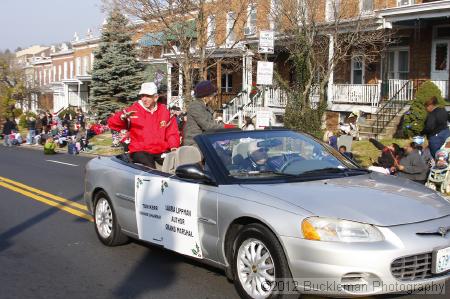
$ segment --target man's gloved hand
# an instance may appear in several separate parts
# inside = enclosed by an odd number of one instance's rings
[[[126,111],[124,110],[122,115],[120,117],[122,120],[134,118],[138,118],[138,116],[136,116],[132,115],[136,113],[136,111]]]

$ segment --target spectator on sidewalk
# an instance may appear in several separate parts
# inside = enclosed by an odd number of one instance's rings
[[[405,153],[404,157],[400,160],[399,164],[395,167],[395,171],[396,169],[399,177],[404,177],[419,183],[424,184],[426,180],[429,169],[425,162],[420,155],[417,147],[417,143],[412,142],[404,147],[404,153]]]
[[[129,146],[130,158],[134,162],[143,164],[152,168],[156,168],[156,163],[162,165],[163,160],[162,155],[167,152],[176,150],[180,144],[180,138],[178,130],[177,123],[170,121],[170,114],[166,106],[157,102],[159,96],[157,90],[157,86],[152,82],[142,84],[139,94],[140,99],[131,106],[123,110],[118,112],[108,119],[108,124],[111,130],[120,131],[124,129],[129,130],[131,142]]]
[[[76,124],[80,126],[81,128],[85,128],[85,116],[81,108],[78,108],[78,110],[76,118]]]
[[[246,131],[255,130],[255,124],[254,126],[253,121],[251,117],[247,116],[245,118],[245,123],[243,127],[242,128],[243,131]]]
[[[56,150],[55,152],[56,147],[56,143],[52,137],[48,137],[46,141],[44,147],[44,154],[49,155],[56,154]]]
[[[6,118],[6,120],[4,124],[3,125],[2,133],[4,138],[3,145],[6,146],[11,147],[12,145],[10,138],[10,136],[12,132],[16,127],[15,123],[8,118]]]
[[[21,135],[16,129],[12,130],[10,135],[9,136],[12,145],[19,146],[23,143],[23,140]]]
[[[186,125],[184,129],[184,134],[183,141],[184,145],[195,145],[194,137],[208,130],[224,128],[223,124],[218,124],[214,121],[213,112],[209,105],[215,98],[217,93],[217,89],[211,81],[201,81],[195,86],[194,93],[195,98],[191,103],[187,111],[187,118]]]
[[[352,153],[351,152],[347,152],[347,147],[345,145],[341,145],[339,148],[339,152],[344,156],[352,160],[353,160],[354,157]]]
[[[31,145],[34,144],[34,140],[36,133],[36,120],[34,117],[30,116],[31,117],[27,117],[27,124],[28,134],[26,139],[26,143],[27,145]]]
[[[428,113],[427,117],[425,121],[425,127],[423,132],[427,137],[430,150],[432,156],[434,157],[436,153],[444,143],[447,138],[450,137],[450,131],[447,124],[448,120],[448,114],[444,107],[438,107],[438,102],[437,98],[433,96],[428,100],[424,104],[426,109]]]

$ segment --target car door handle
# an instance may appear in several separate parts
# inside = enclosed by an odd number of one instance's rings
[[[127,201],[133,202],[133,203],[135,202],[135,198],[133,196],[129,196],[124,194],[118,193],[116,193],[116,195],[118,198],[123,199]]]
[[[215,221],[211,219],[202,217],[198,217],[198,220],[201,222],[214,225],[218,224],[215,222],[217,221]]]

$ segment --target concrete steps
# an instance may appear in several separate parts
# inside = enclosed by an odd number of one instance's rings
[[[384,115],[386,120],[393,118],[388,122],[386,123],[380,132],[377,132],[376,122],[377,114],[374,114],[367,118],[365,122],[359,125],[359,138],[363,140],[371,138],[384,139],[393,138],[397,130],[403,116],[409,109],[409,105],[403,107],[399,112],[394,115],[394,111],[396,111],[396,108],[385,109],[385,112],[381,114]]]

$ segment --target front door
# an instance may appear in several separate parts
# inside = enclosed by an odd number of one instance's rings
[[[431,77],[432,80],[441,81],[449,81],[449,68],[450,50],[449,52],[450,46],[450,40],[434,40],[432,47],[432,54]]]

